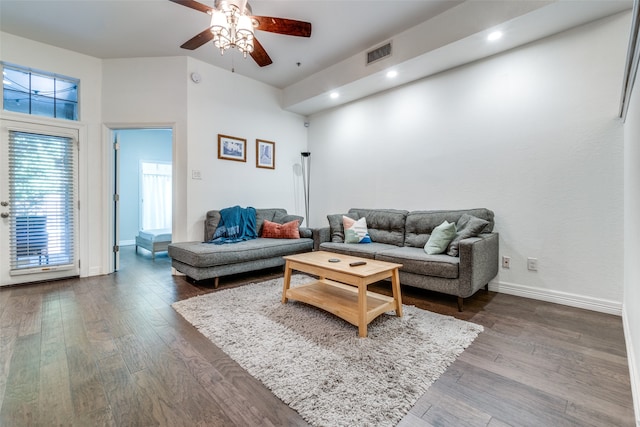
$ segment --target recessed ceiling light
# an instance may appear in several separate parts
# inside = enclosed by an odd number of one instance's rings
[[[487,38],[490,41],[494,41],[499,39],[502,37],[503,33],[499,31],[495,31],[491,33],[490,33]]]
[[[332,92],[330,95],[331,98],[333,99],[337,99],[339,97],[339,93],[337,92]]]
[[[398,72],[394,70],[393,70],[386,72],[386,77],[389,78],[393,78],[397,76],[398,74]]]

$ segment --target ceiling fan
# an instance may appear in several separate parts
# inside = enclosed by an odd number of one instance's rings
[[[212,17],[211,26],[181,45],[181,48],[193,50],[212,40],[222,53],[229,48],[234,47],[241,51],[245,57],[249,54],[261,68],[273,62],[263,47],[254,35],[254,30],[258,30],[293,36],[310,37],[311,33],[311,23],[289,19],[263,16],[253,16],[251,8],[246,0],[216,0],[213,8],[194,0],[169,0],[171,1],[208,14]]]

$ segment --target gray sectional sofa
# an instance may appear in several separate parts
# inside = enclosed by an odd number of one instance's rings
[[[169,244],[168,253],[172,260],[172,266],[178,271],[195,280],[215,279],[214,287],[218,287],[219,277],[234,274],[285,265],[282,256],[312,251],[314,246],[312,229],[304,227],[299,227],[300,239],[293,239],[259,238],[240,242],[219,245],[210,243],[205,243],[212,239],[220,218],[220,211],[211,209],[206,215],[204,226],[204,242],[182,242]],[[283,224],[295,220],[302,222],[303,217],[287,214],[286,209],[256,209],[256,229],[259,237],[261,234],[262,226],[265,220]]]
[[[463,311],[463,299],[472,295],[482,287],[488,286],[489,281],[497,275],[499,239],[497,233],[493,232],[494,222],[494,213],[489,209],[477,209],[442,211],[411,211],[388,209],[350,209],[347,214],[328,215],[329,227],[314,230],[316,250],[320,250],[403,264],[399,272],[401,284],[458,296],[458,310]],[[462,235],[459,226],[459,240],[452,243],[443,254],[430,255],[425,252],[424,247],[434,229],[444,221],[455,222],[460,225],[469,219],[469,215],[480,220],[472,219],[477,233],[474,237],[462,238],[469,234],[476,234],[472,230]],[[344,243],[343,215],[356,219],[365,217],[371,243]]]

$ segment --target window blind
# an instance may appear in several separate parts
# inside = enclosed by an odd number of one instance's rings
[[[75,264],[75,219],[76,181],[75,142],[73,138],[16,131],[9,131],[8,160],[9,164],[10,238],[10,271],[33,269],[45,271]]]

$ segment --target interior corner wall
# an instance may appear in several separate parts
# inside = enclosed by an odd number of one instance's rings
[[[187,241],[186,217],[188,209],[186,167],[188,143],[187,134],[186,70],[187,66],[187,57],[154,57],[152,58],[128,58],[103,60],[103,84],[102,89],[103,121],[106,127],[112,129],[154,127],[173,128],[173,203],[172,207],[173,235],[174,241]],[[105,189],[112,188],[113,176],[113,152],[110,140],[104,140],[101,156],[104,164],[103,185]],[[104,230],[110,230],[112,218],[101,223]],[[107,196],[105,204],[112,203]],[[108,256],[104,264],[110,265]],[[105,233],[107,239],[113,234]]]
[[[300,158],[300,153],[307,148],[307,130],[304,124],[304,117],[284,110],[281,106],[281,90],[189,57],[187,73],[183,77],[189,80],[187,85],[188,101],[188,161],[184,173],[188,180],[189,214],[186,221],[190,240],[203,239],[203,221],[207,211],[236,205],[260,208],[276,207],[285,208],[290,213],[304,216],[304,207]],[[218,134],[231,136],[246,140],[246,162],[218,159]],[[275,142],[275,169],[256,168],[256,139]],[[202,80],[197,84],[187,77],[192,73],[198,73]],[[194,177],[194,172],[199,174],[200,178]]]
[[[80,136],[79,167],[79,182],[78,195],[81,207],[79,215],[79,258],[81,262],[80,276],[103,274],[103,255],[108,243],[103,241],[99,228],[89,226],[89,222],[100,223],[105,219],[105,210],[101,176],[102,165],[101,160],[101,123],[102,107],[101,102],[102,68],[99,59],[16,36],[8,33],[0,32],[0,60],[8,63],[79,79],[79,122],[65,121],[61,124],[68,127],[78,127]],[[37,123],[48,120],[50,125],[52,120],[34,116],[22,115],[21,120]],[[1,111],[3,118],[7,118],[11,115]]]
[[[496,290],[620,314],[623,288],[623,128],[617,115],[631,14],[625,13],[591,23],[528,45],[309,117],[309,143],[313,164],[311,180],[311,226],[327,226],[326,214],[346,212],[351,207],[417,210],[487,207],[495,211],[496,231],[500,233],[500,255],[511,256],[511,269],[502,269],[491,285]],[[527,270],[527,257],[538,258],[538,271]]]
[[[174,128],[173,164],[174,168],[173,241],[201,240],[203,236],[203,222],[206,211],[235,205],[261,207],[282,207],[293,213],[304,212],[301,196],[300,151],[306,151],[307,135],[303,116],[281,110],[281,90],[185,56],[164,58],[140,58],[103,60],[103,118],[108,127],[148,127],[171,124]],[[217,134],[229,135],[246,139],[246,163],[217,159]],[[258,169],[255,163],[255,139],[262,139],[275,142],[275,169]],[[195,83],[189,77],[194,71],[201,75],[201,82]]]
[[[624,307],[625,335],[627,343],[627,354],[629,361],[635,407],[636,423],[640,426],[640,265],[638,261],[640,257],[640,75],[636,75],[635,85],[631,95],[624,128],[625,152],[625,207],[624,270]]]

